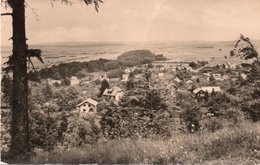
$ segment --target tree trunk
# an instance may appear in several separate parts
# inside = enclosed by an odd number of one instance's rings
[[[24,162],[28,161],[29,155],[29,137],[28,116],[28,112],[27,108],[28,102],[27,91],[28,87],[27,74],[27,69],[26,54],[27,50],[25,30],[25,7],[24,0],[9,0],[9,3],[13,11],[12,15],[13,17],[13,60],[13,82],[12,105],[12,122],[10,154],[10,162]]]

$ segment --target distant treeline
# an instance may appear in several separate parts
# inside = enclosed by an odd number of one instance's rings
[[[102,71],[121,70],[127,68],[125,67],[130,67],[137,66],[150,63],[156,60],[166,60],[166,58],[162,55],[156,55],[149,50],[133,50],[135,51],[130,51],[123,54],[118,57],[117,60],[110,60],[99,58],[101,59],[84,62],[80,62],[62,63],[58,65],[54,65],[48,68],[42,69],[38,72],[38,77],[42,79],[49,78],[58,79],[62,79],[67,78],[72,76],[83,77],[84,77],[84,73],[91,73],[97,71]],[[35,74],[32,72],[28,75],[33,79],[35,78]]]

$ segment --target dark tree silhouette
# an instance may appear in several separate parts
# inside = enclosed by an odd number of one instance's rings
[[[101,84],[100,93],[99,92],[99,97],[102,97],[102,95],[106,88],[107,89],[110,87],[108,81],[105,79],[104,79]]]
[[[258,59],[258,53],[255,48],[250,39],[251,38],[245,37],[245,36],[241,34],[239,38],[236,42],[233,50],[230,51],[230,55],[231,57],[234,56],[241,57],[239,58],[247,60],[250,59]]]
[[[24,162],[28,161],[30,149],[29,144],[29,132],[28,109],[28,87],[27,64],[27,60],[33,65],[30,59],[32,57],[37,57],[42,63],[41,52],[39,49],[29,49],[26,43],[25,18],[25,9],[28,5],[25,0],[1,0],[1,4],[11,8],[12,13],[1,13],[1,16],[12,16],[12,37],[13,45],[12,54],[7,62],[8,66],[6,70],[13,70],[13,82],[12,105],[12,127],[11,136],[10,157],[10,161],[15,162]],[[86,5],[94,4],[97,11],[99,9],[99,4],[103,0],[84,0]],[[70,3],[70,0],[61,0],[61,2]]]

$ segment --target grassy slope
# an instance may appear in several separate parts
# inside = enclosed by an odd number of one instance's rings
[[[90,146],[86,148],[79,148],[67,150],[59,149],[50,153],[45,152],[36,152],[36,155],[31,159],[32,163],[185,163],[220,164],[251,164],[260,163],[260,123],[252,124],[248,123],[244,123],[238,127],[228,128],[212,133],[205,132],[200,134],[180,134],[167,140],[160,139],[156,140],[141,139],[135,140],[115,140],[110,142],[98,144],[94,146]]]

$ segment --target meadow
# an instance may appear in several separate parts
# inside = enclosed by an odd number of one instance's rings
[[[89,163],[107,163],[115,164],[134,163],[175,164],[256,164],[260,163],[260,127],[259,123],[252,124],[250,123],[241,123],[240,125],[220,130],[213,133],[205,132],[201,132],[197,134],[177,134],[169,139],[143,139],[145,138],[135,139],[115,140],[81,148],[65,149],[61,147],[58,147],[54,150],[50,152],[45,152],[39,149],[35,149],[35,155],[31,158],[32,163],[67,163],[65,164],[76,163],[82,164]]]

